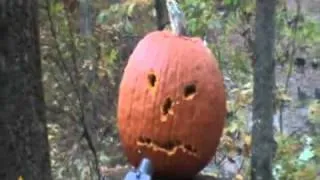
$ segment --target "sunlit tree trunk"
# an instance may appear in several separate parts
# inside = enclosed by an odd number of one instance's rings
[[[275,65],[275,61],[273,56],[274,52],[275,26],[275,19],[274,17],[276,5],[276,0],[256,0],[256,26],[255,30],[256,34],[255,41],[255,51],[256,61],[254,65],[254,89],[253,112],[253,122],[252,135],[253,137],[251,167],[252,165],[251,174],[252,180],[272,180],[272,162],[276,147],[273,135],[273,125],[274,103]]]
[[[39,39],[37,0],[1,0],[0,3],[0,180],[17,180],[20,176],[26,180],[51,180],[49,152],[49,147],[44,109],[44,104],[43,89],[41,79],[41,69]]]

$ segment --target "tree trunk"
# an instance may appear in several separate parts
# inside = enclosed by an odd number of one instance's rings
[[[39,39],[38,20],[38,13],[37,0],[1,0],[0,5],[0,180],[17,180],[19,176],[26,180],[51,180],[49,152],[49,148],[44,108],[44,102],[43,89],[41,79],[41,69]]]
[[[252,135],[253,142],[251,165],[252,166],[251,173],[252,180],[272,180],[272,162],[276,147],[276,143],[273,136],[273,125],[275,78],[274,69],[275,63],[273,55],[274,51],[275,27],[275,22],[274,17],[276,4],[276,0],[256,0],[256,25],[255,52],[256,62],[254,65],[254,89],[253,112],[253,124]]]
[[[166,0],[154,0],[156,13],[157,23],[157,29],[159,30],[163,30],[167,24],[169,24],[168,14],[167,11],[166,4]]]

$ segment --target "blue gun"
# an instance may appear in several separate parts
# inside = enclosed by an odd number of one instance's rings
[[[151,180],[152,178],[153,168],[151,162],[148,158],[143,158],[138,168],[139,169],[131,170],[131,171],[127,173],[124,180]]]

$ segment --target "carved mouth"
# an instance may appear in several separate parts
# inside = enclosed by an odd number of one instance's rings
[[[161,143],[154,141],[147,137],[140,136],[137,141],[136,143],[138,146],[148,148],[153,150],[154,151],[159,151],[164,153],[168,156],[171,156],[177,153],[179,149],[183,152],[188,154],[189,155],[196,157],[198,156],[197,151],[194,147],[188,144],[184,144],[180,142],[182,141],[177,140],[173,140],[165,142],[166,143]]]

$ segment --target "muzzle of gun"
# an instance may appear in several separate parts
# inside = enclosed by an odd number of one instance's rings
[[[139,165],[140,166],[136,169],[129,171],[126,175],[124,179],[125,180],[150,180],[152,179],[153,169],[151,161],[147,158],[143,158]]]

